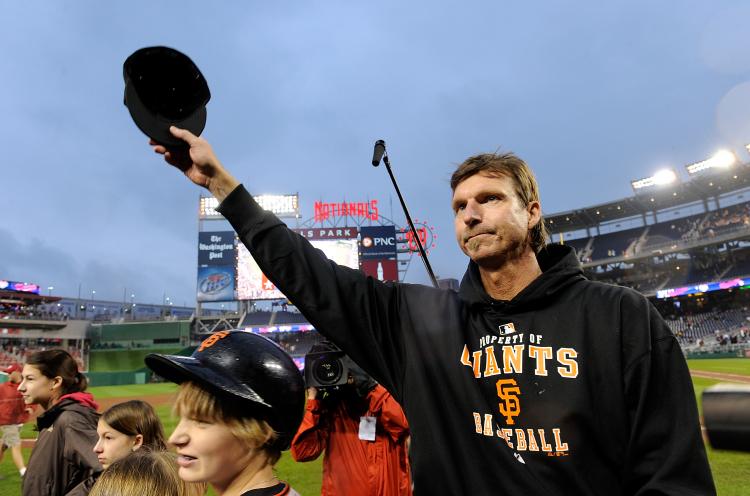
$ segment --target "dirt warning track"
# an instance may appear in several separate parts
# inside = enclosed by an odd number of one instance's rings
[[[718,380],[724,382],[732,382],[737,383],[750,384],[750,376],[746,375],[716,372],[691,370],[690,373],[692,377],[696,377],[710,379]]]

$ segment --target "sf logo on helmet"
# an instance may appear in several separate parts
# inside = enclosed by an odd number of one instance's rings
[[[521,393],[515,379],[499,379],[496,384],[498,397],[503,401],[498,404],[501,415],[505,417],[507,425],[512,425],[515,423],[514,418],[520,414],[520,401],[518,397]]]
[[[197,351],[201,352],[208,348],[212,346],[221,339],[222,339],[229,335],[229,331],[220,331],[213,334],[203,341]]]

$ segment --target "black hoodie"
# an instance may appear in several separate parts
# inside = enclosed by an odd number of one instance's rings
[[[411,457],[416,494],[600,495],[639,494],[703,495],[716,494],[701,437],[693,388],[678,343],[654,308],[639,292],[586,280],[572,249],[558,245],[548,246],[537,259],[544,273],[510,301],[494,301],[483,289],[476,265],[471,262],[458,293],[419,285],[382,283],[357,271],[336,265],[271,214],[262,210],[241,185],[223,201],[218,210],[229,220],[266,275],[298,307],[317,330],[341,347],[350,357],[392,393],[404,408],[412,433]]]

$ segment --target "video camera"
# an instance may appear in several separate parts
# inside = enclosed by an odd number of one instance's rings
[[[704,390],[702,397],[704,421],[710,444],[715,449],[732,450],[750,452],[750,385],[734,384],[718,384]]]
[[[321,389],[336,389],[343,385],[347,384],[353,363],[349,357],[342,351],[325,351],[321,352],[312,352],[305,355],[304,375],[305,379],[306,387],[315,387]]]

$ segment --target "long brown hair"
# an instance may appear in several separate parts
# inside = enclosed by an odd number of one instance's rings
[[[150,404],[140,400],[133,400],[113,405],[102,414],[101,420],[117,431],[129,436],[135,436],[139,434],[143,436],[143,447],[155,451],[162,451],[167,449],[164,431],[160,420]]]
[[[78,363],[67,351],[59,349],[53,349],[33,353],[27,360],[25,364],[33,366],[39,370],[46,378],[53,379],[59,376],[62,380],[62,395],[85,391],[88,385],[88,381],[85,375],[78,371]]]

